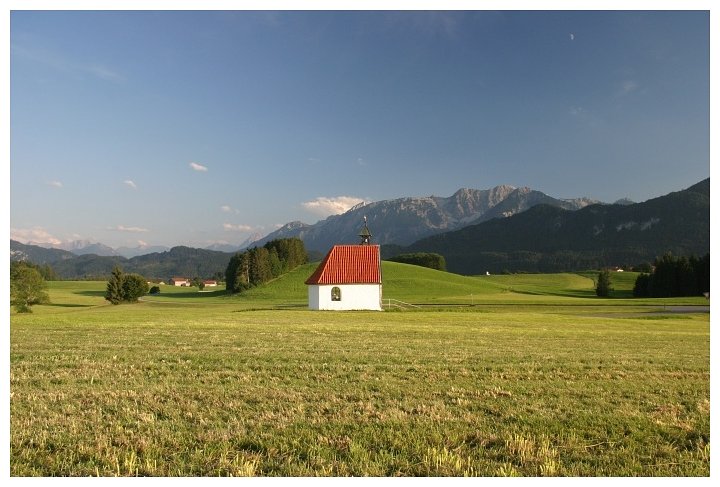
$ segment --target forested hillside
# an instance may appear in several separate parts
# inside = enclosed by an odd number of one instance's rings
[[[392,247],[383,250],[384,258],[399,252],[437,252],[445,257],[449,271],[465,274],[508,271],[551,272],[596,268],[651,262],[658,256],[670,251],[675,255],[704,255],[710,251],[710,181],[706,179],[692,187],[641,203],[628,205],[591,205],[575,212],[548,205],[538,205],[522,213],[507,218],[497,219],[424,239],[404,248]]]
[[[166,251],[139,256],[129,259],[119,256],[101,256],[90,254],[77,256],[65,251],[21,244],[26,259],[20,259],[18,254],[11,254],[11,260],[26,260],[38,264],[49,263],[57,276],[62,279],[107,279],[116,265],[122,268],[124,272],[140,274],[149,279],[159,279],[166,280],[174,276],[209,278],[222,278],[229,260],[232,254],[221,252],[179,246]],[[59,257],[52,260],[45,258],[37,258],[44,256]]]

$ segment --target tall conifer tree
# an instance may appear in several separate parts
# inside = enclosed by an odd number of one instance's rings
[[[109,301],[114,305],[120,304],[123,300],[123,282],[124,276],[122,270],[118,266],[114,266],[111,276],[107,284],[105,299]]]

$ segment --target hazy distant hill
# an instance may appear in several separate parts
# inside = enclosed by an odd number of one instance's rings
[[[170,248],[165,246],[139,246],[135,247],[120,247],[115,249],[116,255],[120,255],[127,258],[137,257],[136,256],[162,252],[170,250]]]
[[[38,264],[53,264],[60,261],[68,259],[72,259],[77,256],[69,251],[51,248],[50,249],[33,245],[24,244],[11,239],[10,242],[10,260],[21,261],[29,261]]]
[[[703,255],[710,251],[710,183],[707,179],[689,188],[641,203],[620,205],[594,204],[573,212],[543,203],[511,217],[491,220],[455,231],[429,237],[403,248],[386,247],[382,250],[384,258],[399,252],[437,252],[445,257],[449,271],[467,274],[509,271],[551,271],[574,270],[614,265],[634,264],[651,260],[669,250],[677,255]]]
[[[334,215],[313,225],[297,222],[289,223],[278,230],[255,242],[250,246],[259,246],[273,239],[295,237],[303,240],[307,249],[325,252],[335,244],[354,243],[358,240],[357,236],[365,215],[375,243],[407,245],[423,237],[451,230],[499,216],[509,216],[525,210],[538,203],[544,203],[568,209],[581,208],[594,201],[585,199],[561,200],[530,189],[502,185],[487,190],[461,189],[449,197],[409,197],[358,205],[341,215]]]
[[[219,272],[223,277],[232,254],[230,253],[181,246],[177,246],[165,252],[148,254],[129,259],[129,265],[127,271],[139,273],[146,277],[167,278],[175,276],[188,277],[211,277]]]
[[[48,249],[32,245],[27,245],[11,240],[11,260],[28,260],[34,263],[51,265],[60,278],[68,279],[107,278],[116,264],[126,272],[138,273],[149,279],[168,279],[175,276],[186,277],[212,277],[218,274],[224,275],[232,253],[228,253],[178,246],[166,251],[142,255],[128,259],[121,256],[100,256],[93,254],[86,254],[78,256],[66,251],[57,249]]]
[[[60,248],[71,252],[76,255],[94,254],[100,256],[115,256],[120,254],[116,250],[106,245],[100,243],[87,240],[77,240],[75,241],[67,242],[61,245]]]

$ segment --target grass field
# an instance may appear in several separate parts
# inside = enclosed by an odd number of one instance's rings
[[[104,282],[51,282],[51,305],[35,306],[33,315],[11,315],[10,342],[10,471],[12,476],[322,476],[326,475],[419,476],[708,476],[710,471],[710,330],[708,313],[669,313],[667,304],[708,305],[705,299],[629,300],[633,278],[629,275],[615,281],[615,299],[594,298],[592,278],[577,274],[463,277],[399,264],[383,263],[384,297],[429,307],[395,312],[308,312],[303,281],[315,266],[308,266],[242,296],[228,297],[223,292],[163,287],[161,294],[134,305],[110,306],[103,301]]]

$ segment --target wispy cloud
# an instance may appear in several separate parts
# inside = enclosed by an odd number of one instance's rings
[[[29,244],[43,244],[58,245],[62,244],[62,240],[55,237],[41,227],[34,227],[29,229],[11,228],[10,231],[10,238],[19,242]]]
[[[220,207],[221,211],[225,213],[229,213],[240,214],[240,210],[236,208],[234,208],[228,205],[224,205]]]
[[[575,39],[575,35],[574,33],[570,33],[569,36],[570,41],[574,41]]]
[[[206,172],[209,170],[206,166],[199,164],[195,162],[190,162],[189,165],[193,170],[200,172]]]
[[[96,77],[104,80],[116,82],[122,81],[125,78],[113,70],[102,65],[90,65],[83,68],[88,72],[92,74]]]
[[[636,81],[632,80],[625,80],[620,84],[619,94],[622,96],[627,95],[638,90],[640,87]]]
[[[135,182],[131,180],[126,180],[125,179],[124,184],[135,190],[137,189],[137,186]]]
[[[11,46],[12,54],[28,61],[43,65],[43,66],[72,75],[89,75],[97,79],[114,82],[122,82],[126,78],[116,70],[107,66],[106,64],[96,62],[92,63],[85,63],[72,60],[66,58],[59,53],[41,49],[29,48],[15,44]]]
[[[416,12],[404,11],[402,12],[390,12],[386,14],[386,19],[388,26],[394,29],[405,28],[418,32],[423,35],[428,36],[446,37],[453,38],[457,36],[459,31],[460,25],[461,15],[450,11],[418,11]]]
[[[145,228],[137,227],[129,227],[122,225],[116,225],[118,226],[111,227],[107,227],[107,230],[125,232],[137,233],[148,232],[149,230]]]
[[[313,213],[325,216],[344,213],[365,200],[352,196],[339,196],[335,197],[319,197],[313,200],[302,203],[302,206]]]
[[[223,226],[224,230],[229,231],[251,232],[255,229],[252,226],[240,224],[223,223]]]
[[[47,184],[54,187],[58,188],[62,188],[63,186],[62,182],[54,180],[55,181],[48,181]]]

